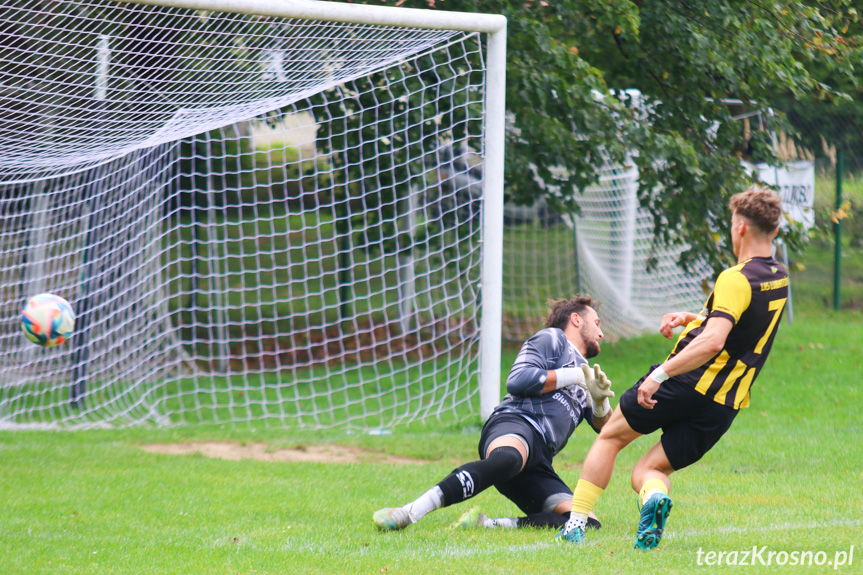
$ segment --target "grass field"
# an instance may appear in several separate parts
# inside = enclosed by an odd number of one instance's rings
[[[375,508],[405,504],[459,465],[474,458],[480,422],[429,421],[395,428],[388,436],[336,429],[316,432],[268,428],[262,424],[65,432],[0,432],[0,572],[29,574],[433,573],[733,573],[733,566],[705,565],[709,552],[735,552],[738,563],[746,550],[767,548],[758,556],[773,564],[742,567],[742,572],[863,573],[863,458],[859,438],[863,430],[863,398],[858,383],[863,364],[863,251],[846,238],[842,291],[843,311],[832,311],[832,247],[823,238],[792,258],[799,270],[792,273],[794,323],[783,322],[772,354],[754,389],[752,407],[743,411],[721,443],[698,464],[673,476],[674,509],[661,548],[647,555],[631,551],[637,512],[627,476],[634,463],[656,438],[643,438],[621,454],[612,483],[596,509],[605,526],[582,547],[557,545],[550,530],[450,530],[448,526],[466,506],[443,509],[403,532],[379,534],[370,520]],[[198,455],[157,454],[140,448],[153,443],[179,444],[194,441],[230,442],[240,447],[263,443],[270,453],[287,447],[302,452],[324,444],[366,450],[353,463],[320,463],[214,459]],[[671,344],[657,335],[605,345],[599,359],[619,393],[639,377],[650,363],[665,356]],[[595,434],[581,427],[555,463],[564,479],[573,483]],[[515,515],[516,508],[492,489],[474,499],[490,515]],[[518,348],[505,348],[501,366],[505,378]],[[811,566],[778,565],[784,556],[787,561],[796,554]],[[393,463],[391,455],[416,461]]]
[[[853,563],[839,566],[839,573],[863,573],[863,503],[863,462],[858,438],[863,430],[863,403],[858,382],[863,363],[862,317],[856,302],[863,301],[863,258],[859,252],[847,253],[844,293],[849,308],[837,313],[823,305],[832,292],[828,276],[829,249],[796,256],[807,269],[793,275],[795,314],[793,326],[784,321],[766,369],[754,388],[753,407],[743,412],[723,441],[698,464],[673,476],[674,509],[662,547],[648,555],[631,550],[637,512],[627,475],[636,459],[656,438],[642,438],[620,456],[612,483],[596,509],[605,526],[582,547],[556,545],[549,530],[449,530],[448,525],[465,506],[443,509],[403,532],[378,534],[370,519],[375,508],[407,503],[464,461],[474,458],[480,422],[431,422],[396,428],[391,435],[369,435],[337,429],[317,432],[270,429],[253,424],[231,427],[0,433],[0,526],[3,573],[439,573],[457,570],[473,573],[572,572],[607,573],[719,573],[734,568],[703,565],[709,552],[751,551],[754,546],[776,552],[772,567],[757,563],[747,571],[826,572],[834,567],[813,562],[840,559],[854,546]],[[303,463],[215,459],[197,455],[156,454],[139,449],[143,444],[206,441],[266,444],[269,450],[328,444],[361,448],[370,452],[353,463]],[[634,381],[651,361],[666,354],[670,344],[657,335],[605,345],[600,360],[620,391]],[[574,482],[594,433],[580,428],[555,463],[565,480]],[[492,489],[474,499],[491,515],[514,515],[518,510]],[[813,566],[777,566],[776,561],[793,552],[809,552]],[[516,348],[504,350],[503,371],[509,370]],[[416,463],[391,464],[387,456],[417,459]]]

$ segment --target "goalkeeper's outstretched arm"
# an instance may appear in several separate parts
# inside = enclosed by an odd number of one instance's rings
[[[549,369],[558,358],[550,352],[560,349],[560,345],[554,345],[555,336],[551,330],[542,330],[529,339],[522,347],[508,376],[506,386],[507,392],[515,396],[528,397],[535,397],[571,385],[579,385],[584,386],[584,375],[581,369],[577,367],[565,367],[554,369]]]

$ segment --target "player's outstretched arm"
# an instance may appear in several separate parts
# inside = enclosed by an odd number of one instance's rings
[[[671,339],[673,335],[673,329],[680,326],[684,326],[697,318],[696,314],[683,311],[685,312],[674,312],[666,314],[663,316],[659,330],[662,335],[669,339]]]
[[[688,346],[679,353],[656,368],[645,380],[638,389],[638,404],[648,409],[652,409],[656,402],[652,397],[662,383],[669,378],[696,368],[721,352],[730,331],[734,324],[725,317],[713,317],[708,320],[703,331],[690,342]]]
[[[565,348],[564,342],[559,339],[563,335],[547,329],[540,331],[523,344],[508,376],[506,385],[507,393],[521,397],[536,397],[572,385],[584,385],[584,376],[580,369],[576,367],[553,368],[558,362],[560,351]]]

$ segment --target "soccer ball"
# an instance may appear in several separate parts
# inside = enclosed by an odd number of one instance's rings
[[[29,340],[38,345],[46,347],[51,347],[62,344],[69,338],[74,328],[75,318],[71,305],[64,298],[51,294],[39,294],[30,299],[22,311],[21,323],[23,332]]]

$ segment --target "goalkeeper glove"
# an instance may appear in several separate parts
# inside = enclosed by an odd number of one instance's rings
[[[592,368],[588,365],[581,365],[583,373],[586,387],[592,399],[594,416],[598,418],[604,418],[611,410],[609,399],[615,395],[611,388],[611,382],[601,369],[599,364],[595,364]]]

